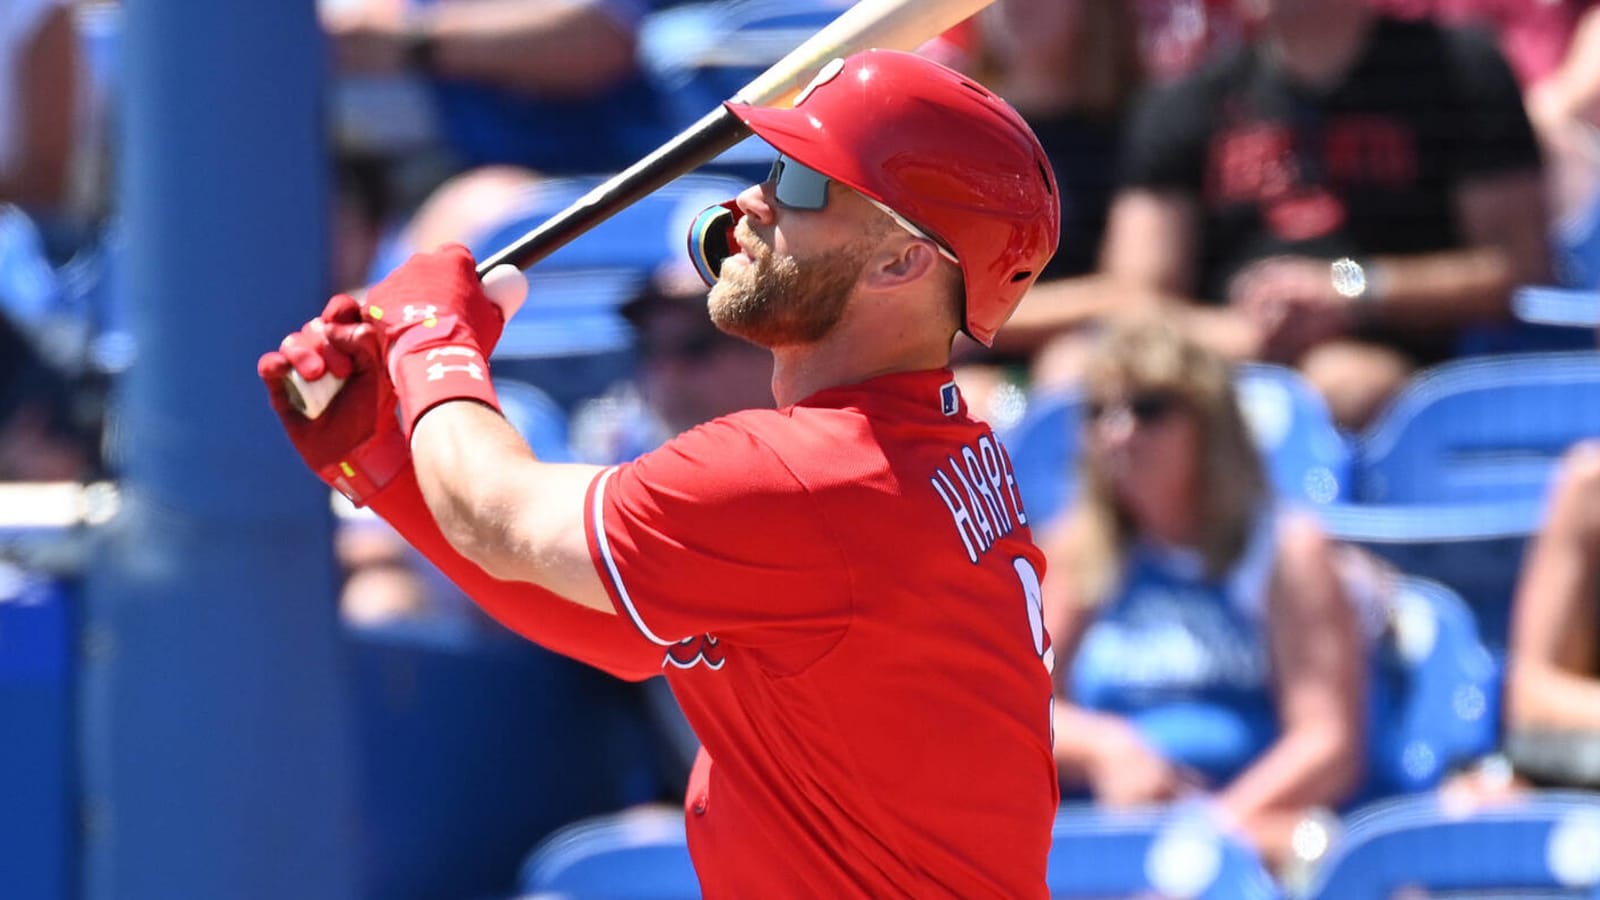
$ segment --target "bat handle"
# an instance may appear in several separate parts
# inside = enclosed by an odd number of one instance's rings
[[[307,419],[316,420],[326,411],[343,386],[345,380],[327,373],[316,380],[306,380],[292,369],[283,387],[291,405]],[[483,277],[484,290],[489,299],[500,309],[507,322],[514,316],[526,298],[528,287],[526,278],[520,269],[510,264],[501,264],[488,271]]]

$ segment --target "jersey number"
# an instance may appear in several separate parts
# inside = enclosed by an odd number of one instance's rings
[[[1025,597],[1025,605],[1034,645],[1035,652],[1039,655],[1047,670],[1053,672],[1054,652],[1050,645],[1044,622],[1041,583],[1038,573],[1031,561],[1024,557],[1016,557],[1013,561],[1013,566],[1020,580]]]

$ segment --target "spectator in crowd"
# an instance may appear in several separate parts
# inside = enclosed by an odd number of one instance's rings
[[[1252,43],[1142,101],[1128,134],[1125,179],[1110,212],[1102,264],[1121,290],[1187,298],[1173,305],[1209,343],[1232,354],[1295,364],[1321,390],[1340,424],[1355,429],[1368,422],[1417,366],[1447,359],[1470,329],[1507,323],[1510,291],[1519,284],[1545,281],[1548,263],[1538,147],[1511,73],[1492,44],[1474,33],[1381,17],[1363,0],[1250,0],[1260,16]]]
[[[770,355],[746,342],[727,336],[713,325],[706,312],[704,283],[687,263],[665,265],[622,311],[635,330],[639,369],[635,377],[620,383],[604,395],[581,405],[573,416],[573,454],[586,463],[613,464],[628,460],[655,448],[667,439],[704,422],[743,409],[769,408],[772,404],[770,381],[772,366]]]
[[[431,110],[447,152],[446,172],[493,164],[527,166],[552,175],[622,169],[655,147],[674,130],[659,95],[635,60],[637,32],[644,15],[668,0],[338,0],[324,4],[324,22],[339,72],[354,76],[419,77],[432,98]]]
[[[66,0],[0,0],[0,202],[17,204],[36,217],[60,214],[68,202],[80,71],[78,47],[71,6]]]
[[[97,459],[95,434],[80,421],[73,382],[68,376],[51,366],[34,348],[26,334],[0,312],[0,481],[76,481],[92,476]]]
[[[1583,442],[1568,451],[1557,474],[1546,517],[1529,550],[1514,599],[1504,706],[1507,754],[1515,774],[1537,785],[1600,787],[1600,442]]]
[[[1128,5],[1137,16],[1140,56],[1150,77],[1159,83],[1175,80],[1192,72],[1212,57],[1237,47],[1245,38],[1245,23],[1237,8],[1238,0],[1132,0]]]
[[[1447,25],[1477,28],[1493,36],[1519,83],[1529,90],[1555,71],[1565,56],[1580,19],[1595,4],[1595,0],[1370,0],[1376,9],[1399,18],[1416,19],[1426,17]]]
[[[1086,790],[1101,804],[1116,807],[1207,797],[1224,825],[1235,829],[1272,862],[1284,861],[1295,824],[1348,798],[1363,774],[1366,659],[1358,616],[1337,574],[1334,547],[1316,520],[1275,501],[1233,392],[1230,365],[1171,324],[1153,317],[1111,324],[1087,362],[1085,431],[1079,500],[1043,541],[1053,574],[1044,581],[1045,614],[1057,655],[1055,752],[1064,789]]]
[[[983,21],[990,60],[986,82],[1016,107],[1034,129],[1051,160],[1062,196],[1063,213],[1061,247],[996,345],[1003,349],[1035,351],[1041,337],[1103,316],[1112,299],[1098,288],[1098,279],[1078,280],[1095,272],[1116,176],[1116,163],[1127,108],[1142,79],[1134,16],[1128,5],[1117,0],[1000,0]]]
[[[1600,138],[1596,128],[1600,125],[1600,5],[1585,11],[1558,66],[1526,91],[1528,111],[1541,141],[1547,168],[1547,192],[1557,256],[1557,281],[1571,287],[1600,288]]]
[[[1062,335],[1073,335],[1127,304],[1127,298],[1108,291],[1095,269],[1116,177],[1116,161],[1128,106],[1142,79],[1135,11],[1121,0],[1000,0],[979,18],[982,48],[978,76],[1014,105],[1035,130],[1051,161],[1062,198],[1062,232],[1059,250],[990,349],[981,348],[974,342],[959,339],[957,376],[971,405],[996,422],[1006,422],[1006,386],[1024,372],[1036,382],[1057,380],[1049,362],[1037,363],[1041,349]],[[1055,356],[1074,356],[1057,350]]]

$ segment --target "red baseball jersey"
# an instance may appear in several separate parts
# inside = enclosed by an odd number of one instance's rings
[[[1051,747],[1050,644],[1042,622],[1039,582],[1045,561],[1033,542],[1006,452],[986,425],[969,417],[948,370],[891,375],[826,391],[786,409],[742,412],[694,429],[635,461],[601,472],[589,489],[587,530],[592,555],[619,613],[662,649],[667,679],[704,748],[686,800],[690,847],[706,897],[1044,897],[1046,860],[1059,791]]]

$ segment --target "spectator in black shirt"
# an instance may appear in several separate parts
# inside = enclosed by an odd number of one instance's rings
[[[1539,152],[1512,73],[1489,39],[1426,22],[1404,22],[1379,16],[1362,0],[1250,0],[1262,17],[1254,43],[1143,99],[1130,127],[1123,182],[1111,210],[1103,259],[1107,276],[1132,295],[1151,293],[1177,298],[1200,335],[1234,354],[1295,364],[1324,393],[1340,423],[1353,429],[1368,422],[1416,367],[1448,358],[1465,329],[1506,320],[1513,287],[1546,279],[1548,259]]]

